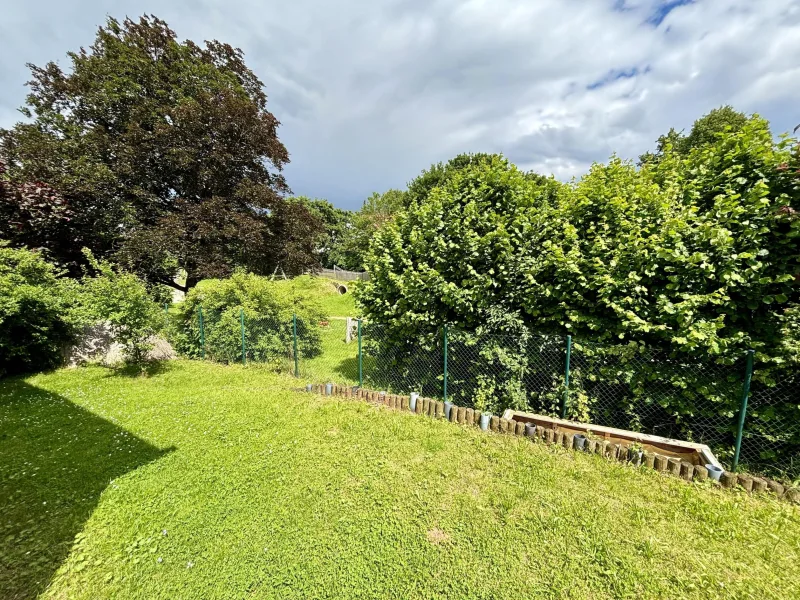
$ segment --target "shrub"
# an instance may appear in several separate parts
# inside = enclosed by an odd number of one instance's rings
[[[53,368],[61,364],[65,348],[75,340],[81,315],[75,308],[77,295],[75,282],[59,279],[57,270],[42,258],[39,253],[25,249],[12,249],[0,242],[0,375],[22,373]]]
[[[248,358],[259,362],[276,363],[291,357],[293,345],[293,314],[297,316],[298,351],[300,356],[311,357],[318,355],[321,349],[320,322],[325,316],[318,302],[309,291],[317,287],[308,275],[289,280],[274,281],[264,277],[238,272],[227,280],[203,280],[188,294],[184,303],[178,308],[173,335],[173,344],[180,353],[192,357],[200,357],[203,351],[199,323],[199,314],[202,307],[206,357],[223,362],[241,362],[241,315],[243,311],[245,324],[245,342]]]
[[[153,346],[153,337],[163,328],[164,320],[163,310],[154,300],[144,282],[132,273],[114,269],[109,263],[95,260],[89,251],[84,252],[96,272],[95,276],[84,278],[81,292],[84,305],[88,314],[96,321],[104,321],[108,323],[115,341],[122,344],[126,359],[135,364],[145,361],[148,352]]]
[[[383,327],[382,343],[395,364],[401,364],[404,339],[434,339],[443,324],[479,337],[509,332],[506,322],[491,326],[493,307],[543,334],[574,335],[580,360],[574,375],[581,400],[580,413],[595,413],[604,402],[610,419],[639,428],[648,416],[631,410],[631,406],[652,406],[649,419],[670,424],[674,433],[698,438],[697,417],[716,422],[703,433],[729,442],[739,401],[744,352],[755,349],[755,389],[793,382],[800,361],[797,328],[792,326],[798,308],[800,165],[790,140],[775,142],[766,122],[755,116],[739,129],[728,131],[682,155],[667,148],[658,162],[640,168],[619,159],[596,165],[580,181],[567,185],[525,175],[497,156],[471,164],[446,177],[375,235],[366,262],[372,278],[357,293],[365,319]],[[493,398],[496,408],[540,405],[558,398],[554,385],[527,379],[532,370],[516,343],[502,344],[497,339],[480,343],[468,374],[475,381],[474,398]],[[776,423],[793,424],[800,418],[798,392],[787,392],[765,410],[749,412],[748,432],[774,439]],[[800,448],[800,427],[772,443],[787,457]],[[497,379],[499,372],[516,373],[510,380]]]

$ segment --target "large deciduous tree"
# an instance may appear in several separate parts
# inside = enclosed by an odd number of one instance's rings
[[[294,198],[294,201],[303,203],[315,217],[323,223],[324,230],[316,240],[315,252],[322,267],[331,268],[335,266],[347,269],[351,267],[349,257],[342,251],[346,238],[352,233],[354,213],[350,211],[338,208],[325,199],[312,199],[301,196]]]
[[[407,192],[391,189],[383,193],[373,193],[364,201],[360,210],[353,215],[352,219],[333,254],[338,266],[357,271],[362,271],[366,269],[365,260],[372,238],[386,225],[393,220],[394,216],[401,210],[407,202]]]
[[[0,235],[16,243],[47,247],[54,259],[76,272],[82,260],[81,247],[87,246],[100,258],[115,256],[151,280],[171,283],[178,269],[186,270],[188,287],[202,277],[227,275],[237,264],[260,270],[307,268],[313,257],[305,256],[307,244],[293,238],[283,245],[280,235],[317,235],[320,224],[301,203],[287,204],[282,195],[289,190],[281,173],[290,156],[277,136],[278,121],[268,110],[263,84],[245,64],[240,50],[214,40],[200,46],[190,41],[180,41],[164,21],[152,16],[133,21],[109,19],[89,48],[69,53],[71,68],[67,73],[54,62],[41,67],[31,65],[30,93],[22,111],[30,120],[0,134],[0,152],[6,159],[11,182],[46,182],[70,211],[69,219],[49,218],[46,238],[29,221],[30,206],[13,200],[4,203],[4,216],[17,225],[1,225]]]

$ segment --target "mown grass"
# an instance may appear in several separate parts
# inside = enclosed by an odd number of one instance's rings
[[[358,316],[353,293],[357,282],[346,282],[348,289],[348,293],[342,294],[337,292],[333,281],[320,278],[319,292],[317,297],[326,315],[333,317],[353,317]]]
[[[779,501],[719,491],[579,454],[343,399],[329,399],[292,390],[298,381],[259,368],[176,361],[144,376],[94,367],[0,382],[0,596],[4,598],[149,598],[795,598],[800,588],[800,510]]]
[[[313,358],[301,358],[299,362],[299,373],[302,380],[309,382],[320,383],[330,381],[342,384],[358,384],[358,345],[356,339],[346,344],[346,320],[332,319],[327,325],[321,328],[321,353]]]

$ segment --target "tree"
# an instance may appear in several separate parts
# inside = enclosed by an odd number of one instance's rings
[[[639,170],[618,158],[595,166],[575,185],[562,185],[548,179],[536,183],[500,157],[467,167],[397,217],[376,235],[366,262],[373,277],[360,291],[366,318],[410,328],[426,323],[475,328],[491,305],[519,315],[529,323],[553,332],[570,331],[601,340],[642,339],[653,345],[689,353],[723,354],[753,348],[768,352],[780,329],[776,315],[798,300],[795,277],[800,271],[797,243],[800,234],[797,156],[786,141],[775,144],[767,122],[754,116],[739,132],[728,130],[710,143],[691,149],[685,158],[671,150],[659,162]]]
[[[656,152],[648,152],[639,156],[639,165],[660,160],[669,146],[677,155],[686,156],[693,149],[715,142],[719,135],[728,132],[739,132],[749,120],[745,114],[737,111],[730,105],[724,105],[711,111],[695,121],[688,135],[671,128],[668,133],[658,138]]]
[[[353,212],[335,207],[329,201],[322,199],[312,199],[302,196],[294,198],[295,201],[300,202],[308,208],[309,212],[322,222],[324,230],[320,235],[316,243],[315,252],[321,265],[327,268],[340,267],[349,268],[349,258],[343,251],[342,245],[353,226]]]
[[[528,273],[517,267],[524,256],[535,256],[526,233],[545,226],[547,216],[552,210],[551,197],[562,186],[553,180],[535,183],[502,156],[492,156],[454,171],[435,186],[376,234],[366,261],[372,278],[357,290],[367,319],[390,325],[400,335],[412,338],[426,328],[434,330],[444,323],[471,330],[486,320],[493,307],[519,315],[522,299],[519,294],[527,288]]]
[[[382,194],[375,192],[365,200],[360,210],[353,215],[351,221],[346,228],[340,244],[334,254],[337,266],[356,271],[365,271],[365,260],[372,238],[386,225],[393,220],[396,214],[403,209],[407,202],[407,193],[396,189],[392,189]]]
[[[69,225],[75,221],[76,214],[70,201],[51,187],[41,182],[29,182],[17,183],[10,180],[7,174],[7,164],[0,158],[0,237],[18,247],[28,246],[39,251],[64,257],[71,256],[74,245],[81,242],[82,235],[78,227]]]
[[[33,77],[23,114],[32,120],[0,133],[0,153],[7,159],[9,179],[17,184],[44,181],[64,199],[72,214],[69,218],[53,222],[54,233],[45,241],[53,256],[76,274],[83,262],[79,249],[85,245],[100,259],[115,256],[150,280],[180,287],[172,281],[179,267],[187,272],[187,289],[201,278],[230,273],[237,264],[265,271],[308,263],[311,259],[288,259],[277,237],[291,230],[293,235],[316,235],[317,222],[312,219],[303,228],[288,225],[311,217],[303,208],[289,207],[282,195],[289,190],[280,171],[290,158],[277,136],[278,121],[268,110],[262,83],[245,64],[241,51],[214,40],[201,47],[189,40],[180,42],[164,21],[150,15],[137,21],[108,19],[90,48],[68,53],[72,69],[66,73],[54,62],[41,67],[30,65]],[[4,207],[15,221],[25,221],[27,207],[13,202]],[[40,242],[34,230],[10,237],[17,243]],[[49,242],[51,238],[78,241],[67,245]],[[202,224],[210,216],[222,231]],[[308,244],[294,239],[290,244],[303,250]]]
[[[377,352],[381,364],[408,365],[420,346],[439,340],[442,325],[452,326],[452,356],[462,350],[461,373],[470,372],[453,394],[500,400],[493,410],[527,403],[537,411],[557,396],[557,388],[546,389],[553,375],[527,356],[518,331],[520,323],[548,336],[571,333],[582,346],[574,383],[585,386],[586,409],[604,395],[613,397],[618,415],[635,405],[651,407],[650,417],[673,423],[677,433],[689,435],[695,418],[735,415],[740,396],[730,393],[730,375],[710,379],[708,365],[734,365],[752,348],[759,370],[753,386],[770,386],[779,381],[797,390],[797,334],[800,220],[800,163],[791,139],[776,143],[765,120],[753,116],[739,131],[729,129],[682,155],[669,145],[660,160],[640,167],[616,158],[595,166],[578,183],[566,185],[528,176],[498,157],[460,170],[377,232],[366,261],[372,278],[356,291],[366,322],[381,328]],[[769,435],[772,419],[792,423],[800,419],[797,396],[793,391],[749,419],[749,430]],[[797,436],[779,448],[789,456],[800,446]],[[601,379],[578,378],[589,362]],[[659,396],[646,396],[654,380],[663,388]],[[416,389],[414,381],[402,383],[404,389]],[[514,372],[514,381],[501,379]]]
[[[425,170],[408,184],[408,190],[404,199],[406,207],[414,202],[423,201],[433,188],[444,184],[456,173],[473,165],[486,164],[501,155],[482,153],[465,153],[452,158],[446,163],[439,162],[431,165],[429,169]]]

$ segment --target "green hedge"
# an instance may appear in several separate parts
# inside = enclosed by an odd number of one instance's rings
[[[247,360],[266,363],[280,363],[293,357],[293,315],[297,315],[298,354],[309,359],[321,352],[321,339],[319,322],[326,317],[315,295],[308,292],[315,287],[310,277],[273,281],[268,278],[237,272],[229,280],[203,280],[188,294],[186,300],[177,309],[172,328],[172,342],[177,351],[185,356],[200,358],[203,354],[199,321],[199,315],[202,307],[205,358],[222,362],[240,362],[242,358],[242,332],[241,315],[244,315]]]

